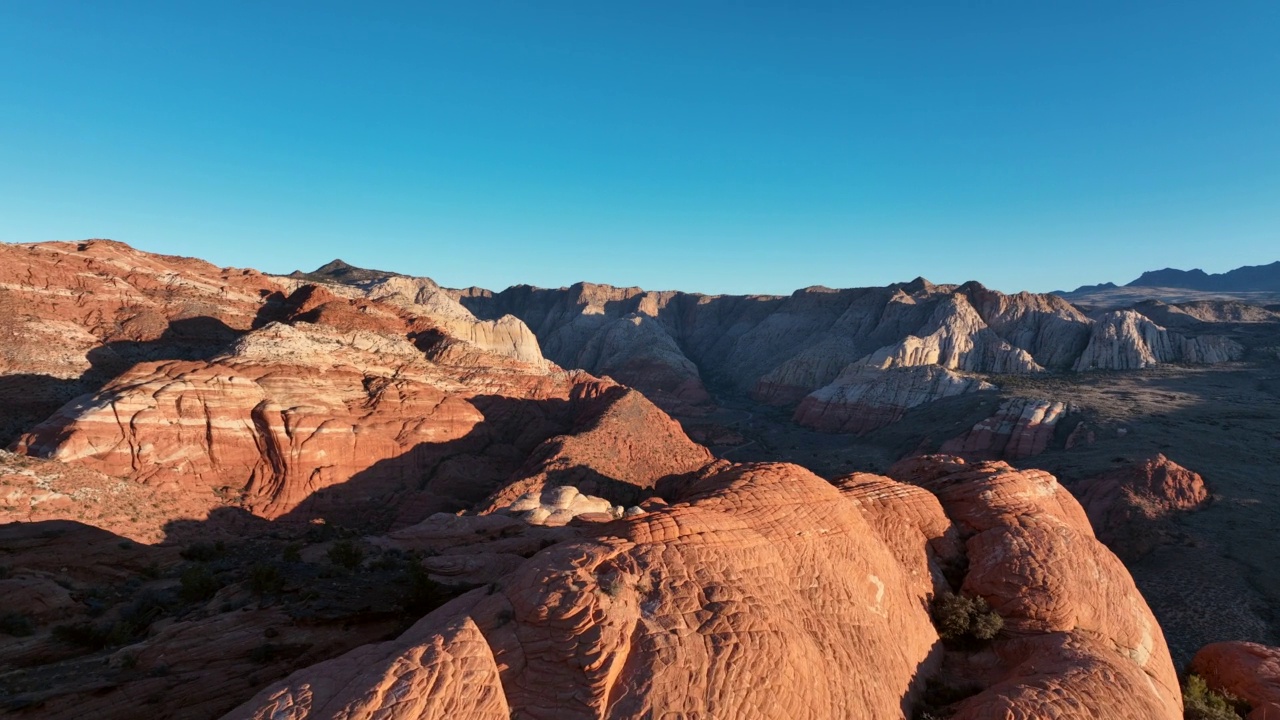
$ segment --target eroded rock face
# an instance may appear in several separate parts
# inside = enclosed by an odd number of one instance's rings
[[[144,253],[116,241],[93,240],[78,243],[56,242],[27,245],[0,244],[0,377],[0,444],[7,445],[19,432],[45,417],[74,396],[87,392],[141,360],[209,357],[252,326],[262,314],[271,312],[268,300],[282,288],[274,279],[252,270],[218,268],[203,261]]]
[[[1248,702],[1252,708],[1247,720],[1260,720],[1280,716],[1280,648],[1248,642],[1223,642],[1207,645],[1195,654],[1190,669],[1204,678],[1211,689],[1227,692]]]
[[[805,396],[796,409],[793,418],[799,424],[829,432],[863,433],[898,421],[909,409],[943,398],[967,393],[995,390],[995,386],[980,379],[963,375],[934,365],[926,366],[881,369],[863,365],[850,365],[832,383]]]
[[[1099,538],[1122,557],[1135,559],[1149,552],[1168,538],[1167,519],[1175,513],[1197,509],[1208,502],[1209,494],[1201,476],[1159,454],[1154,457],[1072,485],[1071,489],[1084,507]]]
[[[987,372],[1032,372],[1071,365],[1085,344],[1090,321],[1065,301],[1051,296],[1000,295],[973,283],[962,286],[937,286],[918,280],[888,287],[845,290],[811,287],[787,297],[715,297],[584,284],[556,291],[519,286],[497,294],[477,289],[455,292],[461,303],[483,318],[512,314],[524,319],[539,338],[547,355],[561,364],[609,374],[644,391],[657,377],[665,387],[702,385],[702,375],[771,403],[789,404],[830,383],[848,366],[860,361],[880,367],[935,365],[948,369]],[[630,375],[608,370],[594,348],[604,345],[616,349],[608,355],[646,358],[647,371]],[[625,322],[644,332],[622,327]]]
[[[1107,313],[1093,326],[1088,345],[1073,367],[1076,371],[1138,369],[1169,362],[1217,363],[1240,359],[1244,349],[1231,339],[1215,336],[1187,337],[1168,331],[1132,309]]]
[[[942,444],[939,453],[982,459],[1003,459],[1014,460],[1034,456],[1044,451],[1053,439],[1056,425],[1066,413],[1067,407],[1064,403],[1047,400],[1022,398],[1011,398],[1004,400],[992,416],[980,422],[967,432]]]
[[[565,449],[574,439],[565,436],[537,455],[548,474],[592,481],[583,492],[601,494],[595,486],[645,484],[671,471],[686,472],[709,460],[707,452],[680,434],[678,426],[638,394],[580,373],[548,372],[521,362],[487,354],[484,365],[451,366],[430,361],[403,336],[299,323],[295,325],[273,324],[244,336],[230,352],[213,360],[140,364],[95,395],[68,405],[21,440],[19,450],[150,485],[238,500],[262,517],[276,518],[300,509],[308,517],[337,512],[369,514],[362,506],[373,504],[379,514],[396,511],[395,523],[412,523],[436,511],[469,508],[498,488],[543,443],[594,417],[593,443],[579,443],[581,452]],[[664,432],[680,444],[677,448],[652,441]]]

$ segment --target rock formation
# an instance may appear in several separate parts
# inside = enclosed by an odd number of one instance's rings
[[[416,513],[417,520],[435,511],[468,508],[496,489],[544,441],[572,428],[583,417],[598,417],[619,401],[632,415],[608,426],[613,449],[568,453],[559,473],[582,473],[593,464],[584,456],[602,457],[600,469],[590,469],[597,485],[622,475],[636,482],[697,467],[708,459],[706,451],[683,438],[681,449],[652,441],[655,429],[675,424],[637,394],[579,373],[550,372],[491,355],[486,366],[455,367],[432,362],[404,337],[356,330],[348,332],[320,325],[274,323],[244,336],[230,352],[213,360],[140,364],[95,395],[69,404],[22,439],[18,450],[159,487],[234,496],[265,518],[281,517],[308,500],[307,516],[354,511],[364,503]],[[623,444],[663,456],[634,476],[621,471],[631,458]]]
[[[972,459],[999,459],[1016,460],[1040,454],[1048,447],[1054,436],[1056,426],[1068,410],[1064,403],[1045,400],[1014,397],[1004,400],[992,416],[981,421],[965,433],[942,444],[939,453],[960,455]]]
[[[1197,509],[1208,502],[1209,496],[1202,477],[1159,454],[1152,458],[1117,469],[1072,485],[1071,489],[1085,509],[1098,537],[1122,558],[1135,559],[1147,553],[1166,540],[1169,533],[1167,519],[1175,513]]]
[[[718,465],[663,490],[672,504],[656,503],[628,520],[578,525],[584,537],[547,548],[495,585],[469,593],[434,612],[395,641],[369,646],[302,671],[264,690],[225,718],[575,717],[647,717],[658,711],[721,717],[880,718],[909,716],[927,678],[947,669],[925,603],[946,584],[940,563],[969,555],[963,590],[988,598],[1014,630],[984,657],[983,690],[951,707],[957,718],[1027,717],[1050,713],[1063,718],[1178,718],[1181,712],[1177,681],[1159,629],[1118,560],[1094,540],[1083,512],[1067,492],[1043,472],[1018,472],[1002,464],[971,466],[952,460],[916,460],[924,490],[873,475],[850,476],[834,488],[794,465]],[[999,581],[1033,572],[1037,582]]]
[[[968,464],[957,458],[936,456],[910,459],[890,469],[891,476],[917,484],[935,494],[965,543],[968,566],[960,589],[962,593],[982,597],[1003,617],[1007,633],[995,642],[995,658],[948,657],[962,680],[979,680],[987,689],[957,705],[954,717],[963,720],[1003,717],[1074,717],[1181,718],[1178,683],[1161,630],[1121,562],[1095,539],[1083,510],[1053,476],[1038,470],[1019,471],[1003,463]]]
[[[1226,692],[1248,702],[1252,708],[1246,720],[1263,720],[1280,716],[1280,648],[1248,642],[1221,642],[1208,645],[1197,652],[1192,662],[1191,670],[1205,679],[1211,689]]]
[[[995,386],[980,379],[963,375],[934,365],[881,369],[864,365],[850,365],[833,382],[805,396],[794,413],[794,421],[802,425],[829,432],[863,433],[897,421],[910,409],[943,398],[967,393],[996,390]]]
[[[1167,362],[1218,363],[1239,359],[1244,350],[1239,344],[1227,338],[1214,336],[1186,337],[1171,332],[1132,310],[1107,313],[1094,325],[1086,348],[1073,367],[1076,371],[1140,369]]]

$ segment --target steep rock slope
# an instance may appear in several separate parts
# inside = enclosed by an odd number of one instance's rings
[[[795,402],[808,393],[831,382],[848,365],[873,355],[873,364],[899,366],[938,364],[951,369],[991,372],[1028,372],[1071,364],[1088,334],[1089,320],[1065,302],[1048,296],[1003,296],[972,282],[963,286],[938,286],[919,280],[887,287],[839,290],[817,287],[801,290],[788,297],[708,296],[583,284],[556,291],[517,286],[497,294],[474,288],[456,293],[462,303],[482,318],[511,313],[525,319],[539,338],[547,355],[563,365],[591,368],[580,354],[593,337],[632,315],[652,317],[697,369],[697,377],[782,404]],[[694,375],[686,366],[680,374],[693,379]],[[643,390],[645,384],[621,378]]]
[[[1067,404],[1049,400],[1012,397],[1004,400],[993,415],[977,423],[968,431],[943,443],[938,452],[963,456],[972,459],[998,459],[1017,460],[1040,454],[1048,447],[1054,436],[1056,427],[1067,411]]]
[[[1072,367],[1076,370],[1119,370],[1138,369],[1169,362],[1218,363],[1239,359],[1244,349],[1237,343],[1227,338],[1214,336],[1186,337],[1168,331],[1132,309],[1107,313],[1094,325],[1086,348]]]
[[[218,268],[203,261],[144,253],[117,242],[93,240],[78,243],[56,242],[25,245],[0,244],[0,370],[0,444],[6,444],[22,430],[44,418],[72,397],[92,390],[140,360],[209,358],[271,311],[281,288],[274,279],[252,270]]]

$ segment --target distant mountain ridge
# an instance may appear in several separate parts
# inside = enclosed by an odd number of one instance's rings
[[[1245,266],[1224,273],[1210,274],[1198,269],[1186,271],[1169,268],[1145,272],[1137,279],[1127,284],[1128,287],[1161,287],[1223,292],[1257,292],[1280,291],[1280,260],[1267,265]]]
[[[1124,307],[1148,300],[1179,303],[1221,300],[1243,302],[1260,306],[1276,303],[1280,298],[1280,260],[1267,265],[1245,266],[1224,273],[1210,274],[1201,269],[1183,270],[1169,268],[1145,272],[1138,278],[1122,286],[1109,282],[1093,285],[1084,285],[1070,291],[1055,291],[1051,293],[1083,307],[1108,308]]]

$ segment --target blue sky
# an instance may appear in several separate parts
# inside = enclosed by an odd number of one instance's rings
[[[579,280],[714,292],[787,292],[806,285],[859,286],[925,277],[942,283],[977,279],[998,289],[1043,291],[1109,280],[1123,282],[1165,265],[1217,271],[1280,260],[1280,2],[940,2],[936,3],[582,2],[96,2],[0,0],[0,241],[111,237],[145,249],[282,273],[332,260],[428,275],[451,286],[566,285]]]

